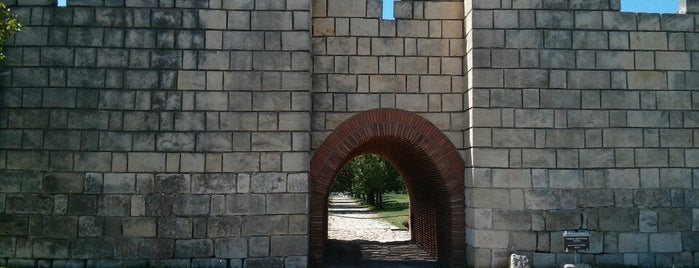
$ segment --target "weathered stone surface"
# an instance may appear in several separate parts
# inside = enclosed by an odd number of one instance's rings
[[[68,198],[68,215],[96,215],[98,212],[98,204],[96,195],[70,195]]]
[[[175,257],[180,258],[205,257],[208,257],[212,255],[214,249],[214,245],[212,240],[208,239],[195,239],[191,240],[179,240],[175,241]]]
[[[113,242],[111,240],[102,238],[83,238],[75,240],[71,243],[71,258],[82,259],[91,259],[108,258],[112,258],[114,254],[113,246]]]
[[[228,194],[236,192],[236,174],[197,174],[192,176],[192,192],[197,193],[208,193],[206,194],[215,193]]]
[[[269,216],[265,215],[259,216],[250,216],[243,218],[242,227],[242,233],[244,236],[257,235],[261,235],[265,234],[270,235],[277,235],[284,234],[288,232],[288,217],[281,215],[273,215]]]
[[[175,197],[173,207],[173,211],[175,215],[180,216],[186,216],[207,215],[209,212],[210,196],[206,195],[180,195]]]
[[[2,224],[0,230],[0,234],[5,235],[24,235],[28,234],[28,219],[23,216],[16,216],[4,215],[0,217],[0,221]]]
[[[252,192],[259,193],[263,193],[282,192],[286,191],[286,175],[279,173],[261,173],[253,175],[250,186]]]
[[[672,209],[663,209],[658,212],[658,228],[660,232],[685,231],[691,230],[692,220],[691,213],[690,209],[684,209],[674,208]]]
[[[307,252],[308,248],[308,240],[306,236],[272,236],[270,240],[271,240],[271,245],[270,254],[273,256],[284,256],[303,255]]]
[[[208,226],[207,228],[208,232],[208,236],[212,238],[227,237],[237,237],[241,235],[241,219],[238,217],[212,217],[208,219]]]
[[[158,221],[158,233],[160,237],[171,238],[188,238],[192,237],[192,223],[191,219],[187,218],[159,218]]]
[[[649,234],[649,244],[651,252],[678,252],[682,250],[682,238],[680,233],[674,232],[672,233],[653,233]]]
[[[549,212],[545,213],[546,225],[546,229],[551,231],[574,230],[579,229],[581,221],[581,216],[580,212],[576,211],[557,211],[553,212]]]
[[[99,205],[99,215],[106,216],[125,216],[129,215],[130,211],[131,200],[130,196],[124,195],[103,195],[98,199]]]
[[[44,195],[7,195],[6,200],[6,212],[11,213],[27,214],[32,213],[45,214],[50,213],[53,209],[53,197]]]
[[[82,216],[84,217],[79,217],[78,222],[78,237],[97,237],[103,235],[103,222],[102,218],[90,216]]]
[[[215,256],[219,258],[244,258],[248,257],[248,244],[247,239],[243,238],[226,238],[222,239],[215,239]]]
[[[154,180],[155,184],[155,193],[178,193],[185,192],[189,191],[190,187],[190,176],[181,174],[163,174],[159,175],[156,175]]]
[[[618,231],[625,232],[634,231],[638,230],[638,226],[639,212],[634,209],[612,208],[606,208],[601,210],[600,211],[600,215],[599,226],[601,231]]]
[[[531,229],[531,216],[529,212],[523,211],[517,211],[495,210],[492,215],[493,228],[504,230],[527,230]]]
[[[156,219],[152,217],[131,217],[123,220],[122,224],[123,228],[123,235],[127,237],[156,237]]]
[[[235,194],[233,195],[227,195],[226,198],[227,213],[233,215],[247,215],[264,214],[266,209],[266,198],[264,195],[256,194]]]

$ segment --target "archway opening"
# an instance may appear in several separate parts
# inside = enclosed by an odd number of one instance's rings
[[[364,241],[387,242],[410,241],[409,225],[409,196],[399,171],[386,159],[380,156],[371,154],[365,154],[354,158],[343,167],[335,179],[331,189],[328,210],[329,239],[341,241]]]
[[[465,263],[465,252],[464,183],[464,163],[453,144],[432,124],[423,118],[409,112],[391,109],[378,109],[356,115],[339,126],[317,150],[311,162],[310,176],[311,192],[310,217],[310,261],[312,266],[322,266],[325,247],[327,242],[328,222],[327,204],[332,184],[343,166],[354,157],[365,154],[375,154],[387,159],[399,170],[410,196],[411,238],[420,247],[437,258],[438,262],[445,266],[453,266]]]

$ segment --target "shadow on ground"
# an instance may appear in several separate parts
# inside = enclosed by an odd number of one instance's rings
[[[388,242],[384,242],[357,240],[346,241],[329,239],[326,251],[325,267],[339,268],[368,267],[432,267],[436,267],[437,263],[435,259],[411,241]]]

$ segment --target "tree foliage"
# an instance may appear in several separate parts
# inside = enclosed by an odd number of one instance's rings
[[[376,155],[362,155],[355,158],[346,165],[337,176],[332,190],[336,192],[348,192],[357,197],[364,199],[368,203],[376,206],[381,207],[382,203],[382,195],[389,192],[404,191],[403,181],[396,169],[387,160]]]
[[[22,29],[23,26],[19,20],[13,15],[8,7],[4,4],[0,2],[0,47],[3,47],[8,39],[14,34]],[[4,64],[6,60],[4,53],[0,52],[0,63]]]

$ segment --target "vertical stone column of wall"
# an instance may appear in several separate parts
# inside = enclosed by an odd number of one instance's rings
[[[395,2],[395,21],[381,20],[382,0],[347,1],[341,0],[315,0],[313,4],[313,45],[314,65],[313,88],[313,148],[317,148],[331,131],[355,113],[380,108],[394,108],[415,112],[429,120],[445,133],[458,148],[463,148],[463,130],[466,126],[463,112],[463,74],[462,70],[463,54],[463,1],[407,1]]]
[[[197,0],[135,1],[68,1],[69,8],[56,8],[54,1],[9,1],[9,4],[27,26],[6,49],[11,65],[2,76],[2,108],[0,112],[0,229],[0,265],[94,265],[231,265],[305,266],[307,261],[307,177],[310,136],[311,78],[310,1]]]
[[[472,167],[467,185],[471,186],[467,212],[469,261],[476,266],[505,265],[507,255],[512,252],[529,255],[536,267],[573,262],[573,256],[564,252],[561,231],[581,229],[590,230],[590,250],[582,252],[582,261],[589,263],[613,263],[635,265],[699,265],[699,186],[697,130],[699,36],[696,32],[699,19],[696,15],[619,13],[619,0],[586,1],[580,0],[551,1],[529,0],[495,1],[470,1],[467,11],[468,86]]]

